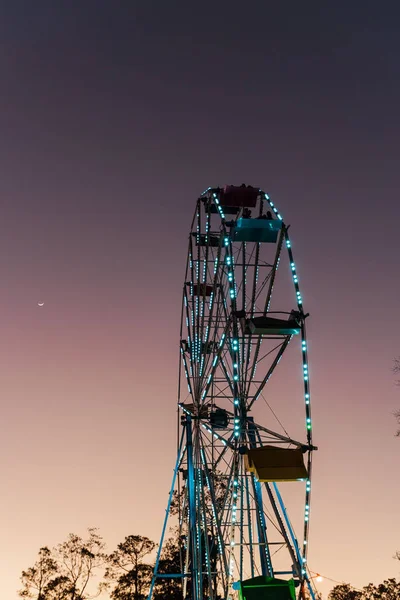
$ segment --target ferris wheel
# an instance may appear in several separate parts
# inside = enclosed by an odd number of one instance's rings
[[[316,597],[307,565],[308,538],[310,518],[311,472],[313,445],[305,313],[287,225],[269,195],[257,188],[243,185],[206,189],[197,201],[190,231],[182,304],[178,406],[180,423],[177,457],[164,524],[149,596],[151,600],[157,581],[165,577],[176,577],[183,598],[194,600],[269,599],[291,600]],[[180,547],[180,570],[172,575],[162,573],[162,553],[169,518],[177,530]],[[294,520],[302,535],[300,540],[295,533]]]

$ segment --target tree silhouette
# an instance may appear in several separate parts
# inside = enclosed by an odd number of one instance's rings
[[[57,563],[54,559],[51,552],[48,547],[42,547],[39,551],[38,559],[35,563],[34,566],[22,572],[21,579],[23,587],[18,593],[21,598],[27,598],[35,600],[47,600],[46,590],[50,582],[56,575],[58,571],[58,567]]]
[[[80,537],[74,534],[70,534],[65,543],[59,544],[55,550],[55,555],[59,568],[60,575],[65,584],[63,589],[67,589],[69,595],[65,596],[69,600],[88,600],[98,595],[98,589],[95,594],[89,593],[88,587],[91,580],[95,575],[100,567],[104,565],[106,557],[104,550],[104,545],[102,537],[98,534],[96,528],[88,528],[88,537],[85,541]]]
[[[363,588],[362,600],[398,600],[400,597],[400,582],[398,582],[394,579],[387,579],[382,584],[376,585],[370,584]]]
[[[349,584],[339,584],[332,589],[328,597],[329,600],[362,600],[362,596],[361,592],[356,590]]]
[[[175,535],[167,540],[164,544],[159,564],[158,571],[165,574],[178,574],[182,572],[182,562],[180,541],[176,532]],[[172,578],[157,578],[153,595],[154,600],[182,600],[182,579]]]
[[[156,545],[148,537],[131,535],[126,537],[124,541],[118,545],[117,550],[108,556],[105,577],[108,582],[115,582],[116,584],[111,593],[112,600],[143,600],[147,597],[152,575],[152,566],[142,560],[147,556],[155,549]]]
[[[99,589],[89,593],[90,583],[100,567],[104,565],[105,557],[103,540],[98,534],[96,529],[91,528],[87,539],[85,540],[74,534],[70,534],[66,541],[51,551],[46,547],[40,549],[38,559],[32,567],[22,573],[21,580],[24,587],[18,592],[20,597],[32,600],[88,600],[98,595]]]
[[[328,596],[329,600],[399,600],[400,596],[400,582],[398,582],[394,579],[389,579],[380,584],[376,585],[371,583],[364,587],[361,591],[357,591],[348,584],[342,584],[334,587]]]
[[[59,575],[50,581],[46,587],[45,594],[45,600],[68,600],[73,597],[74,590],[72,585],[70,581],[67,576]]]

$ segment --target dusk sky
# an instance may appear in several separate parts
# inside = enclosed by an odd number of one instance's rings
[[[391,371],[394,357],[400,354],[399,294],[400,210],[400,13],[397,2],[215,2],[86,0],[82,2],[3,0],[0,5],[0,208],[0,256],[1,290],[0,387],[2,402],[0,529],[0,593],[2,600],[16,600],[20,572],[32,565],[41,546],[61,543],[71,531],[83,535],[88,526],[99,527],[110,550],[128,534],[141,534],[158,541],[174,464],[176,447],[176,401],[180,307],[188,232],[197,197],[207,186],[248,183],[268,191],[290,227],[308,322],[310,370],[313,400],[315,454],[309,568],[330,578],[359,586],[400,575],[400,563],[392,558],[400,546],[400,446],[393,412],[400,407],[400,390]],[[333,584],[326,581],[319,588],[325,594]]]

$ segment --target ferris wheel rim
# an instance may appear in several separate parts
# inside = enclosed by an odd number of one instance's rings
[[[297,307],[303,319],[301,329],[303,364],[307,374],[304,380],[305,384],[304,388],[305,400],[306,426],[307,443],[309,453],[308,462],[308,473],[309,473],[305,506],[306,506],[306,514],[310,503],[311,471],[311,460],[312,452],[315,448],[312,444],[312,431],[311,422],[308,361],[306,341],[305,320],[306,316],[303,310],[303,304],[299,286],[297,272],[295,266],[290,238],[288,232],[289,227],[285,223],[275,204],[271,200],[269,195],[261,190],[259,190],[259,194],[267,201],[269,206],[278,220],[282,222],[282,243],[284,240],[289,257],[296,296]],[[192,223],[190,235],[190,241],[194,235],[199,235],[199,225],[196,226],[196,214],[199,218],[199,203],[201,199],[211,195],[214,199],[214,203],[221,217],[221,237],[223,237],[225,246],[229,244],[228,238],[229,234],[226,227],[226,219],[217,199],[217,192],[210,188],[203,192],[198,201]],[[309,516],[307,513],[306,518],[305,535],[304,540],[306,543],[308,535],[308,528]],[[252,306],[252,315],[261,314],[265,314],[265,311],[258,311]],[[257,399],[258,395],[253,397],[249,409]],[[271,311],[271,314],[275,314],[287,311]],[[305,542],[303,550],[305,556],[307,547]],[[219,192],[219,187],[215,189]]]

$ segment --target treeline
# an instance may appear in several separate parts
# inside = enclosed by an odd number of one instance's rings
[[[33,566],[23,571],[21,576],[22,588],[17,592],[21,598],[33,600],[89,600],[98,596],[104,591],[113,600],[143,600],[147,597],[151,582],[156,544],[147,537],[135,535],[128,535],[111,554],[107,554],[103,538],[95,528],[89,528],[86,539],[71,533],[66,541],[51,549],[44,547],[39,550],[37,559]],[[179,573],[181,569],[180,564],[180,554],[177,537],[172,537],[165,542],[161,559],[160,568],[165,573]],[[155,586],[153,596],[154,600],[177,600],[182,598],[181,586],[175,579],[160,579]]]
[[[153,572],[156,544],[147,537],[135,535],[128,535],[111,554],[107,553],[104,541],[98,530],[90,528],[85,539],[75,534],[70,534],[66,541],[51,549],[44,547],[39,550],[37,559],[33,566],[22,572],[21,578],[22,586],[18,593],[21,598],[32,600],[90,600],[98,596],[103,592],[113,600],[146,600],[149,591]],[[389,579],[378,585],[369,584],[359,591],[347,583],[335,586],[328,596],[329,600],[400,600],[400,581]],[[173,534],[164,544],[159,567],[160,572],[168,574],[181,573],[181,565],[179,535]],[[154,600],[182,600],[182,589],[179,580],[173,578],[157,579],[153,594]],[[396,558],[400,559],[399,553]]]
[[[369,584],[360,590],[358,590],[348,584],[342,584],[335,586],[328,596],[329,600],[400,600],[400,581],[396,581],[396,579],[389,579],[378,585]]]

